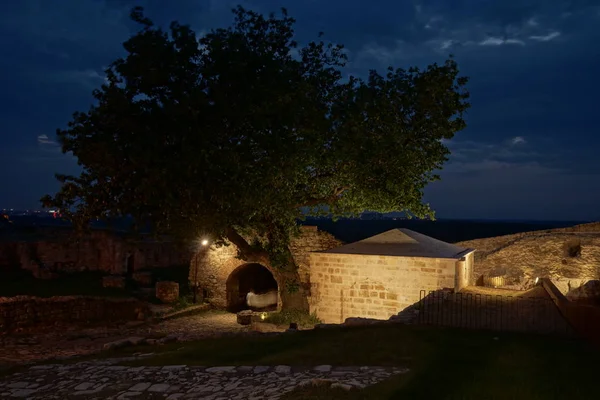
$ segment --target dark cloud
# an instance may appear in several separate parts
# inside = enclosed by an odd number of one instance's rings
[[[600,88],[596,65],[600,65],[600,3],[596,1],[519,0],[389,1],[366,3],[362,0],[301,1],[283,0],[182,0],[168,4],[161,0],[65,0],[59,3],[40,0],[21,0],[0,5],[0,85],[0,120],[4,121],[0,134],[0,179],[8,183],[0,195],[0,206],[34,206],[41,195],[57,188],[53,173],[78,171],[73,158],[59,152],[53,136],[56,127],[64,127],[73,111],[86,109],[91,101],[91,90],[102,83],[104,66],[123,53],[121,43],[138,28],[127,19],[131,6],[142,5],[151,19],[165,27],[172,19],[188,24],[199,33],[231,24],[231,9],[238,4],[265,14],[285,7],[297,21],[296,32],[301,44],[313,39],[322,30],[327,40],[345,44],[351,61],[345,73],[364,76],[370,68],[421,66],[442,61],[452,52],[464,74],[470,77],[472,107],[467,117],[468,127],[448,143],[453,155],[441,174],[443,179],[426,189],[426,197],[442,217],[567,219],[595,217],[600,194],[590,182],[597,180],[600,170],[596,149],[600,141],[594,134],[598,125],[596,98]]]

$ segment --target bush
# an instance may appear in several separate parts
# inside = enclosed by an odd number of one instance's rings
[[[181,310],[185,309],[193,305],[193,300],[191,296],[180,296],[177,301],[173,305],[174,310],[178,311]]]
[[[581,254],[581,243],[579,239],[569,239],[563,246],[563,250],[565,257],[572,257],[570,258],[579,257]]]
[[[306,312],[298,311],[295,310],[291,311],[283,311],[275,313],[269,313],[264,321],[276,325],[288,325],[291,323],[297,323],[299,327],[311,327],[322,322],[317,318],[315,314],[310,314]]]

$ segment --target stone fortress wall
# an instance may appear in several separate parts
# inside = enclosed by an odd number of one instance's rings
[[[149,309],[147,304],[136,299],[120,298],[106,298],[75,296],[65,296],[46,298],[41,298],[25,296],[19,296],[10,298],[0,298],[0,332],[9,332],[25,330],[29,328],[44,326],[51,326],[69,323],[84,324],[102,323],[145,319],[149,314]]]
[[[170,241],[156,241],[148,239],[133,241],[127,240],[122,236],[106,230],[93,230],[82,237],[76,237],[71,229],[59,228],[40,229],[35,235],[3,237],[0,243],[0,274],[3,267],[19,266],[23,269],[31,271],[34,276],[43,278],[46,271],[59,272],[100,271],[113,274],[122,274],[128,272],[149,268],[188,264],[192,253]]]

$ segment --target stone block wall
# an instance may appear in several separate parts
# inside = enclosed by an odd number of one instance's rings
[[[310,284],[310,256],[311,252],[324,251],[341,246],[343,243],[332,235],[323,231],[319,231],[317,226],[303,226],[301,229],[301,235],[290,242],[290,249],[298,266],[298,270],[300,277],[302,283]]]
[[[193,256],[190,266],[190,275],[189,279],[192,285],[197,285],[199,293],[206,295],[204,300],[215,306],[223,308],[227,306],[227,297],[226,282],[230,274],[237,268],[242,265],[247,264],[247,262],[236,258],[237,252],[237,247],[232,244],[224,246],[211,246],[208,248],[204,248]]]
[[[141,272],[137,272],[132,275],[133,280],[139,285],[144,287],[148,287],[152,286],[153,282],[153,276],[151,272],[147,271],[139,271]]]
[[[129,255],[133,255],[132,262],[134,271],[146,268],[163,267],[188,264],[192,253],[172,242],[147,240],[129,241],[118,235],[106,230],[94,230],[81,237],[76,237],[71,229],[51,229],[45,230],[41,228],[39,234],[35,239],[7,241],[0,242],[0,270],[4,266],[13,266],[17,265],[37,275],[38,270],[45,269],[57,272],[100,271],[116,274],[124,274],[127,269],[127,259]]]
[[[348,317],[358,317],[387,319],[419,301],[421,290],[430,291],[446,288],[454,288],[457,259],[439,259],[412,257],[401,257],[320,253],[314,253],[310,255],[311,295],[309,301],[311,313],[315,313],[324,323],[341,323]]]
[[[177,282],[165,281],[161,281],[156,283],[155,288],[155,292],[156,298],[165,303],[172,303],[178,300],[179,296],[179,285]]]
[[[17,247],[17,243],[11,242],[3,242],[5,243],[0,242],[0,273],[3,268],[14,267],[19,266],[19,256]]]
[[[112,322],[142,319],[149,315],[148,305],[136,299],[112,299],[92,297],[73,296],[42,298],[23,296],[10,298],[0,298],[0,332],[4,332],[69,323],[83,324]]]
[[[106,276],[102,277],[102,286],[106,288],[117,288],[121,289],[125,288],[126,284],[126,282],[125,277],[118,275],[108,275],[110,276]]]
[[[237,247],[232,243],[227,246],[212,246],[203,248],[191,258],[189,282],[197,284],[199,293],[206,293],[208,302],[218,307],[225,307],[227,303],[227,292],[226,281],[235,269],[248,263],[247,261],[236,258],[237,254]],[[290,245],[290,249],[298,266],[301,281],[308,287],[310,280],[310,267],[309,256],[310,252],[326,250],[342,245],[342,243],[329,233],[318,230],[316,226],[303,226],[299,237],[293,239]],[[277,271],[272,270],[270,266],[265,266],[273,273],[276,280],[278,280]]]

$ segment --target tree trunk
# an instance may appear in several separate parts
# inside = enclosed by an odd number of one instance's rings
[[[309,308],[306,290],[304,288],[299,279],[299,275],[297,269],[294,271],[287,271],[279,274],[279,288],[282,304],[282,310],[285,311],[296,310],[304,312],[308,312]]]
[[[308,294],[301,282],[299,272],[291,251],[288,248],[287,253],[288,262],[285,266],[273,269],[277,271],[279,290],[281,298],[283,311],[296,310],[305,312],[309,311],[308,299],[307,296]]]

